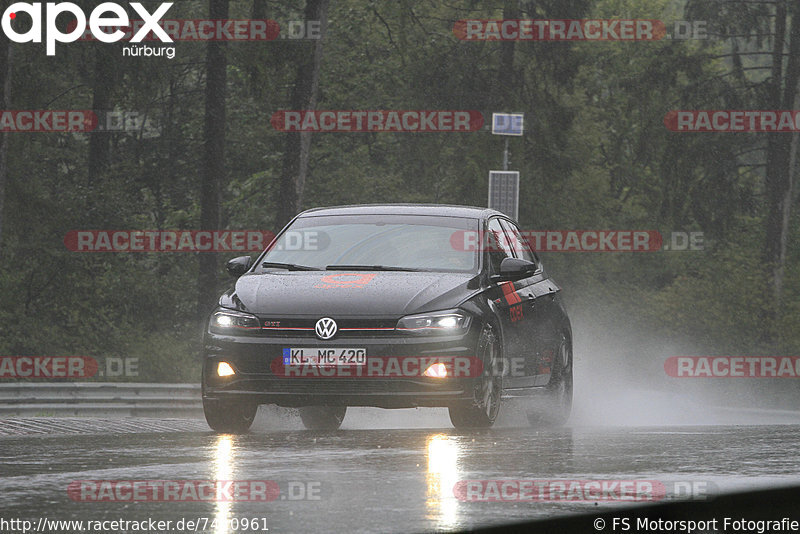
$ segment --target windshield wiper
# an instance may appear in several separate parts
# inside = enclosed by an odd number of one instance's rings
[[[323,270],[319,268],[301,265],[288,263],[272,262],[264,262],[260,265],[267,268],[272,267],[285,269],[291,271],[316,271]]]
[[[368,271],[397,271],[418,272],[422,272],[425,270],[416,268],[378,265],[357,265],[335,264],[326,266],[325,270],[345,270]]]

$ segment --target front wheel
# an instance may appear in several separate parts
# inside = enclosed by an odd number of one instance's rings
[[[473,390],[473,398],[468,402],[449,407],[449,414],[451,422],[456,428],[487,428],[493,425],[500,411],[502,388],[502,373],[498,372],[498,364],[501,360],[499,343],[492,327],[487,326],[481,334],[476,353],[483,363],[483,371]]]
[[[347,406],[308,406],[299,408],[300,417],[306,429],[313,430],[337,430],[341,425],[346,414]]]
[[[247,432],[253,423],[258,408],[258,404],[242,401],[224,401],[216,399],[203,399],[203,408],[205,417],[208,424],[213,430],[219,433],[230,433],[237,434]]]
[[[545,398],[540,400],[534,408],[527,413],[527,417],[531,426],[540,427],[555,427],[565,425],[571,413],[573,394],[573,357],[571,344],[565,336],[562,339],[553,362],[553,367],[549,384],[545,388]]]

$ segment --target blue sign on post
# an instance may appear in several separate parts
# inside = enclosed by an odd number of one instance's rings
[[[523,134],[524,113],[492,113],[492,134],[497,135],[522,136]]]

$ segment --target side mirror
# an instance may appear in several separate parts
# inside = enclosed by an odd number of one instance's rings
[[[492,276],[491,278],[492,282],[519,280],[532,274],[536,271],[538,267],[536,263],[521,259],[507,257],[502,260],[500,267],[500,273]]]
[[[229,275],[233,277],[239,277],[248,271],[251,266],[252,266],[253,260],[250,256],[242,256],[229,260],[226,264],[226,269]]]

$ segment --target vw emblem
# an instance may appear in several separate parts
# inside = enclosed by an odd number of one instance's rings
[[[320,319],[316,322],[315,329],[316,334],[318,338],[325,340],[330,339],[335,335],[338,329],[336,322],[330,318],[325,317]]]

